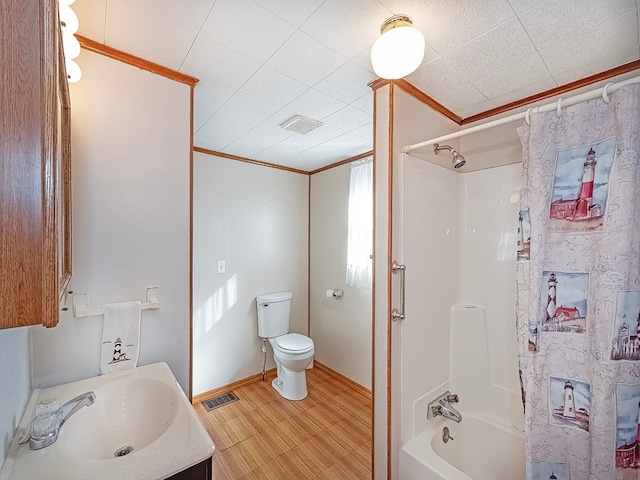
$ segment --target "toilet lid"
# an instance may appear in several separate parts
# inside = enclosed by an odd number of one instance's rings
[[[288,352],[302,352],[311,350],[314,345],[312,339],[304,335],[294,333],[290,333],[276,338],[275,343],[280,350]]]

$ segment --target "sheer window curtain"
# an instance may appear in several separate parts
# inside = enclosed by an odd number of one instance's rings
[[[353,287],[371,289],[372,283],[372,262],[371,258],[373,245],[373,170],[372,160],[369,159],[365,161],[353,163],[351,167],[349,192],[348,211],[347,267],[346,272],[346,284]]]

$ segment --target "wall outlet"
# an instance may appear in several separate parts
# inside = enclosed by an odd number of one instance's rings
[[[224,274],[226,269],[225,262],[224,260],[220,260],[217,264],[217,273],[220,274]]]

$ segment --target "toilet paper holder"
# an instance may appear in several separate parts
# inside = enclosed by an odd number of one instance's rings
[[[338,298],[343,296],[345,292],[341,289],[328,289],[325,294],[326,299],[327,298]]]

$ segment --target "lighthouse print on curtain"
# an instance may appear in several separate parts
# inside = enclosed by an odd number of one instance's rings
[[[533,115],[530,126],[524,125],[518,130],[523,148],[523,177],[519,220],[517,276],[517,311],[520,373],[525,404],[525,421],[527,480],[640,480],[640,85],[632,83],[613,93],[609,103],[597,99],[563,109],[559,117],[555,111]]]

